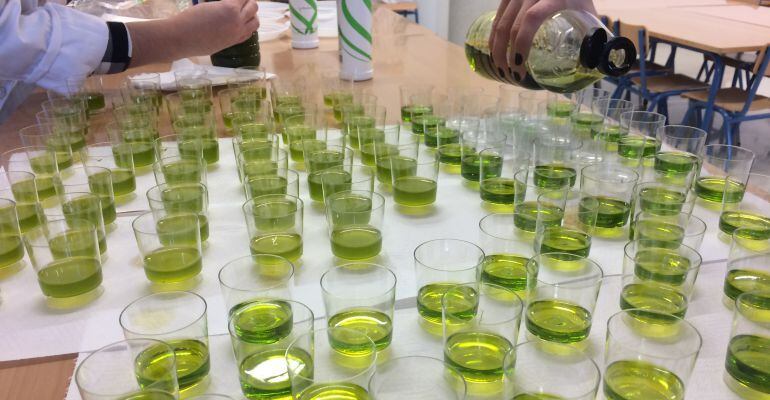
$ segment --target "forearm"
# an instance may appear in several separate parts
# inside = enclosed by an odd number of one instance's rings
[[[139,66],[154,63],[170,62],[182,58],[198,55],[193,44],[194,36],[176,21],[171,18],[163,20],[127,23],[126,27],[130,35],[132,51],[131,60],[131,67]]]

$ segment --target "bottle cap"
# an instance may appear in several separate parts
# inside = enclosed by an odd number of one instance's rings
[[[627,38],[618,36],[611,39],[603,46],[602,52],[597,67],[599,71],[608,76],[619,76],[628,72],[632,66],[636,59],[637,53],[634,44]]]
[[[581,65],[586,68],[591,69],[597,68],[605,45],[606,45],[608,37],[607,32],[601,28],[597,28],[584,37],[580,50],[580,55],[579,57]]]

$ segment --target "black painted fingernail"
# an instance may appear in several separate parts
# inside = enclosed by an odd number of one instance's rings
[[[498,66],[498,71],[500,75],[505,75],[505,73],[502,68],[499,68]]]
[[[515,58],[515,64],[518,66],[522,64],[523,60],[523,58],[521,54],[520,53],[516,53]]]
[[[515,80],[517,81],[521,81],[521,77],[519,72],[514,72],[513,75]]]

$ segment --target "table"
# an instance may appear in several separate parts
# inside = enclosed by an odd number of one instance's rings
[[[497,83],[479,77],[468,68],[462,48],[442,40],[427,29],[409,22],[393,13],[383,9],[376,11],[374,28],[376,37],[374,53],[375,67],[375,79],[361,84],[377,94],[380,101],[390,110],[397,110],[400,105],[398,85],[408,83],[431,83],[441,92],[452,86],[479,86],[492,95],[497,93]],[[58,356],[7,362],[0,362],[0,399],[63,399],[75,365],[76,353]],[[337,39],[322,39],[318,50],[291,50],[289,37],[278,40],[261,44],[263,65],[269,71],[290,79],[315,68],[317,74],[322,70],[339,68]],[[38,92],[32,95],[0,128],[0,152],[20,146],[17,131],[23,127],[35,123],[35,115],[46,95]],[[128,73],[103,77],[105,89],[113,95]],[[168,65],[152,65],[129,71],[168,71]],[[96,121],[97,129],[102,129],[108,118],[105,114]]]
[[[713,6],[689,7],[684,7],[681,9],[704,15],[713,16],[724,19],[770,28],[770,8],[745,4],[740,5]]]

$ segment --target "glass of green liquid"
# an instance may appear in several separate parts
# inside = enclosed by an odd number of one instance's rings
[[[369,383],[369,392],[373,398],[384,400],[420,399],[424,400],[465,400],[467,391],[466,382],[457,369],[446,364],[441,360],[424,356],[405,356],[389,360],[379,365]]]
[[[279,149],[271,143],[264,143],[259,145],[254,145],[247,149],[242,149],[236,158],[236,164],[238,168],[240,178],[242,182],[253,176],[258,176],[268,174],[275,174],[280,169],[288,170],[289,153],[284,149]]]
[[[394,131],[391,135],[387,135],[384,142],[374,142],[374,159],[377,181],[385,188],[390,189],[392,184],[391,161],[392,158],[399,160],[402,158],[416,159],[419,148],[419,136],[401,132],[397,134]]]
[[[504,287],[488,283],[479,283],[475,281],[454,286],[448,289],[442,299],[443,350],[444,362],[458,370],[468,385],[468,392],[474,395],[494,395],[503,393],[503,367],[506,354],[515,346],[519,331],[523,306],[521,299],[512,291]]]
[[[665,337],[649,336],[637,329],[637,321],[632,310],[624,310],[613,315],[608,322],[605,351],[605,361],[602,386],[605,397],[609,399],[628,399],[633,398],[683,400],[685,396],[685,390],[702,344],[701,335],[693,325],[678,317],[660,313],[662,317],[668,316],[675,320],[674,324],[676,328],[671,335]]]
[[[535,235],[534,248],[536,254],[545,253],[565,253],[580,258],[587,258],[591,250],[592,236],[595,229],[599,205],[598,201],[591,197],[586,197],[578,190],[564,188],[559,190],[547,191],[537,197],[537,211],[534,217],[528,213],[520,216],[521,224],[530,223],[531,219],[535,219]],[[569,265],[574,257],[566,257],[564,261],[565,265]]]
[[[48,124],[39,124],[25,127],[20,130],[19,133],[23,145],[22,149],[26,151],[30,166],[35,173],[49,175],[66,169],[72,166],[75,160],[72,148],[65,136],[54,133],[52,125]],[[78,150],[85,146],[85,138],[83,137],[79,145]]]
[[[436,144],[438,161],[443,164],[445,172],[454,173],[462,173],[462,160],[470,161],[476,156],[480,150],[486,147],[492,147],[501,145],[499,141],[505,138],[495,137],[490,144],[486,144],[486,130],[482,132],[479,128],[479,119],[474,117],[468,118],[464,117],[454,122],[458,125],[451,125],[444,128],[442,132],[437,133]],[[424,138],[427,147],[431,133],[430,131],[426,131]],[[489,134],[494,135],[494,130],[490,128]],[[451,130],[450,134],[445,130]]]
[[[92,167],[107,168],[111,172],[113,193],[116,199],[120,199],[133,194],[136,189],[136,183],[134,163],[130,144],[126,143],[119,143],[114,145],[109,142],[102,142],[89,145],[83,150],[82,159],[84,164],[87,168]]]
[[[770,239],[755,239],[750,228],[738,228],[733,232],[731,248],[727,264],[727,271],[724,282],[723,291],[724,295],[723,302],[729,308],[733,307],[738,296],[743,293],[758,290],[765,290],[770,288]]]
[[[115,198],[113,190],[113,179],[111,171],[107,168],[91,165],[73,167],[65,173],[59,174],[59,178],[57,192],[60,197],[60,202],[65,203],[61,196],[66,193],[83,192],[89,192],[99,197],[101,205],[103,220],[105,226],[111,226],[116,221],[117,215],[115,203]]]
[[[164,96],[167,110],[172,123],[172,127],[176,128],[175,123],[181,118],[186,118],[209,116],[213,116],[213,104],[212,100],[204,95],[199,95],[198,97],[190,96],[183,96],[180,92],[168,94]],[[184,125],[180,125],[182,128]]]
[[[333,145],[321,145],[324,147],[318,147],[305,140],[304,144],[305,150],[305,167],[308,173],[308,186],[311,199],[319,202],[323,202],[324,198],[322,179],[325,175],[328,179],[330,175],[323,171],[331,168],[340,167],[350,167],[353,161],[354,153],[353,149],[348,147]]]
[[[155,141],[158,137],[155,132],[139,128],[136,130],[128,130],[124,132],[114,121],[105,125],[113,146],[119,147],[116,153],[124,151],[126,147],[132,156],[135,169],[145,172],[156,160]],[[128,146],[122,146],[124,144]]]
[[[147,191],[146,196],[151,210],[161,212],[173,216],[177,214],[182,214],[175,218],[169,217],[166,223],[168,228],[190,230],[197,227],[200,233],[200,242],[205,243],[208,239],[210,230],[208,212],[209,196],[207,186],[199,183],[173,185],[163,184],[152,187]],[[189,214],[197,215],[197,218],[191,218]],[[199,224],[195,223],[192,219],[197,219]],[[195,241],[190,237],[191,242]]]
[[[247,399],[292,399],[292,384],[289,373],[311,379],[315,373],[312,352],[301,348],[289,349],[293,341],[314,331],[314,313],[306,306],[300,302],[278,299],[264,299],[242,303],[230,313],[228,327],[237,365],[241,391]]]
[[[202,257],[200,227],[200,222],[197,213],[179,213],[170,215],[178,218],[183,217],[179,220],[165,220],[170,214],[156,211],[150,211],[142,214],[133,220],[132,226],[139,250],[142,257],[145,275],[151,283],[152,288],[157,291],[187,289],[196,286],[200,280],[199,275],[202,269]]]
[[[620,299],[621,309],[637,309],[642,310],[635,314],[640,324],[640,328],[648,329],[647,335],[667,334],[669,319],[658,320],[656,315],[646,315],[646,311],[650,310],[675,315],[684,319],[689,299],[692,294],[695,282],[701,266],[702,258],[696,250],[685,245],[646,239],[637,239],[626,244],[624,251],[625,255],[623,263],[624,285]]]
[[[248,112],[245,118],[236,114],[231,122],[234,136],[244,139],[251,139],[253,138],[266,139],[273,136],[276,132],[276,127],[274,118],[269,100],[264,99],[259,102],[256,110]]]
[[[530,152],[523,148],[500,146],[485,148],[479,152],[479,187],[480,197],[486,207],[496,211],[510,211],[514,209],[514,205],[525,201],[529,189],[527,185],[528,177],[528,168],[530,157]]]
[[[573,105],[572,113],[570,115],[570,120],[574,133],[579,137],[583,139],[591,139],[602,127],[604,120],[605,110],[600,107],[595,110],[594,104],[597,100],[606,99],[610,97],[609,91],[602,89],[589,87],[573,94],[571,98]]]
[[[177,368],[176,373],[181,397],[205,392],[209,381],[208,377],[210,368],[207,315],[207,303],[202,297],[192,292],[180,291],[170,291],[171,292],[155,293],[141,297],[128,304],[120,314],[119,321],[126,339],[148,339],[161,340],[173,349]],[[147,353],[138,355],[137,360],[147,356],[152,364],[162,361],[148,351]]]
[[[106,235],[107,231],[104,219],[103,207],[101,197],[95,194],[87,192],[68,191],[59,196],[61,204],[60,209],[51,209],[46,211],[47,218],[52,219],[65,219],[69,221],[85,220],[94,226],[97,233],[99,250],[103,261],[106,257],[107,245]]]
[[[643,212],[663,217],[676,216],[682,213],[691,214],[693,210],[696,197],[693,191],[688,187],[658,182],[640,182],[634,187],[632,217],[639,212]]]
[[[370,400],[371,396],[366,389],[375,369],[377,357],[377,346],[364,332],[353,329],[341,327],[334,327],[326,329],[316,330],[300,335],[291,343],[286,351],[286,363],[297,364],[294,355],[310,355],[314,368],[288,368],[293,399],[302,400],[341,398],[352,400]]]
[[[101,75],[93,75],[84,78],[68,79],[67,84],[69,92],[84,100],[86,104],[89,116],[95,114],[102,112],[106,109],[106,104],[103,86],[102,77]]]
[[[222,120],[226,133],[231,136],[234,134],[233,125],[233,120],[237,118],[243,123],[253,122],[257,120],[254,114],[257,110],[259,106],[260,99],[255,94],[241,93],[239,89],[225,89],[218,91],[217,96]]]
[[[432,112],[432,97],[435,86],[428,84],[418,84],[413,84],[403,85],[399,87],[401,105],[400,110],[401,121],[407,126],[410,126],[412,115],[420,115]]]
[[[584,349],[588,346],[588,339],[591,329],[593,315],[603,277],[603,271],[597,263],[587,258],[568,253],[542,253],[529,260],[527,283],[529,287],[527,295],[528,304],[525,313],[525,323],[528,339],[540,341],[546,349],[549,342],[554,342]]]
[[[770,176],[756,173],[750,173],[746,182],[748,190],[744,195],[742,200],[738,202],[726,201],[727,197],[723,196],[722,211],[719,220],[720,238],[729,238],[734,230],[738,228],[745,228],[753,230],[753,236],[757,239],[770,239]],[[727,182],[739,183],[728,176]]]
[[[197,157],[185,157],[179,154],[168,154],[159,158],[153,165],[153,171],[156,183],[172,185],[207,183],[207,170],[204,159]]]
[[[684,212],[677,214],[664,216],[649,212],[641,211],[635,217],[631,226],[629,240],[642,239],[654,241],[658,243],[660,247],[672,247],[676,248],[680,243],[699,251],[704,238],[707,226],[703,220],[695,216]]]
[[[0,197],[14,200],[20,231],[21,233],[25,233],[41,225],[45,220],[45,214],[39,200],[35,177],[34,173],[22,171],[4,171],[0,173]]]
[[[554,93],[548,93],[546,101],[546,116],[552,121],[558,124],[567,124],[577,105],[571,98],[577,94],[571,93],[562,94]]]
[[[362,165],[343,165],[329,168],[319,171],[323,193],[323,200],[328,198],[336,193],[349,190],[356,191],[373,192],[374,188],[375,172],[374,168]],[[311,196],[313,191],[311,188]]]
[[[631,209],[631,202],[633,198],[634,188],[639,179],[639,174],[632,169],[618,165],[611,165],[595,164],[583,168],[581,175],[581,190],[586,201],[598,201],[599,207],[595,224],[596,229],[594,233],[598,236],[609,237],[627,236],[627,230]]]
[[[486,216],[479,221],[479,233],[480,245],[486,255],[481,270],[481,282],[490,283],[504,287],[523,297],[527,286],[527,264],[533,253],[532,244],[524,240],[515,233],[514,213],[494,213]]]
[[[217,137],[217,130],[215,121],[212,114],[205,114],[201,115],[187,114],[178,118],[174,122],[174,130],[176,133],[180,152],[192,154],[201,153],[207,165],[211,165],[219,162],[219,143]]]
[[[177,375],[177,359],[172,347],[160,340],[148,339],[131,339],[110,344],[87,356],[78,366],[74,374],[74,381],[83,400],[113,400],[136,399],[172,400],[179,398],[179,389]]]
[[[87,104],[81,97],[61,97],[46,101],[41,103],[42,113],[49,120],[38,120],[39,123],[54,122],[54,131],[61,132],[80,132],[83,137],[87,134],[88,124]]]
[[[338,71],[334,70],[332,71],[323,71],[321,75],[322,93],[323,101],[324,105],[327,109],[331,110],[335,100],[339,101],[340,99],[349,98],[352,103],[353,81],[347,81],[340,79]]]
[[[724,380],[727,386],[742,399],[761,399],[770,395],[770,385],[767,380],[763,378],[770,374],[770,354],[765,350],[770,344],[770,331],[767,324],[770,319],[770,290],[759,290],[741,294],[736,298],[734,315],[730,341],[727,347]]]
[[[213,90],[212,81],[203,76],[182,76],[175,72],[176,88],[183,101],[190,101],[199,100],[208,101],[213,104]]]
[[[97,237],[97,232],[93,224],[86,220],[72,218],[66,219],[49,220],[46,224],[25,234],[25,244],[30,260],[37,275],[37,280],[48,305],[53,308],[61,308],[65,309],[82,307],[99,297],[103,291],[101,259]]]
[[[156,73],[143,73],[129,76],[121,89],[121,95],[125,103],[141,104],[150,106],[155,109],[156,115],[160,112],[160,109],[163,105],[163,95],[161,89],[161,85],[160,74]]]
[[[550,343],[546,346],[536,341],[529,341],[515,346],[507,355],[504,361],[506,398],[517,400],[554,400],[559,399],[582,400],[595,400],[601,380],[600,368],[586,353],[569,345]]]
[[[243,136],[239,135],[234,136],[232,140],[234,156],[237,158],[238,154],[243,150],[256,149],[261,149],[265,151],[269,148],[273,148],[277,150],[279,147],[279,142],[278,137],[265,131],[261,134],[247,135]]]
[[[263,174],[256,174],[248,176],[243,182],[243,186],[246,200],[264,195],[281,194],[286,194],[299,197],[299,175],[295,171],[282,168],[277,168],[274,174],[267,171]]]
[[[292,161],[301,164],[304,162],[304,148],[320,149],[325,146],[327,139],[326,134],[327,132],[323,124],[320,120],[320,116],[315,112],[306,111],[285,117],[283,124],[283,139],[288,148]]]
[[[621,114],[621,135],[618,141],[617,153],[619,163],[629,167],[641,169],[654,166],[654,157],[660,147],[660,144],[657,139],[657,131],[665,125],[666,117],[661,114],[651,112],[639,111],[628,111]]]
[[[492,131],[487,132],[474,127],[475,123],[474,119],[462,119],[460,122],[460,130],[464,132],[461,138],[461,143],[469,148],[473,148],[477,151],[463,151],[461,157],[461,163],[460,172],[464,180],[474,183],[481,181],[480,174],[482,165],[480,152],[485,149],[494,149],[501,152],[508,142],[508,138],[504,133]],[[485,167],[485,173],[490,176],[494,176],[498,166],[494,162],[490,166],[488,161]]]
[[[365,334],[373,341],[378,352],[384,351],[390,346],[393,335],[393,317],[395,300],[396,280],[395,274],[385,266],[369,263],[356,262],[340,265],[329,270],[323,274],[320,281],[326,314],[327,328],[343,328],[357,331]],[[347,342],[342,336],[338,336],[335,345],[346,351],[354,351],[357,346],[357,342]]]
[[[548,190],[558,189],[565,186],[574,187],[578,175],[579,167],[578,153],[585,142],[571,137],[567,131],[548,135],[540,135],[534,142],[534,149],[535,155],[534,159],[533,182],[536,186]]]
[[[592,129],[592,137],[596,140],[603,142],[605,151],[612,154],[616,153],[617,149],[617,143],[621,136],[628,132],[623,132],[620,122],[622,113],[634,111],[634,103],[628,100],[609,98],[602,98],[593,100],[592,107],[593,113],[599,115],[603,115],[603,124],[596,129]]]
[[[715,144],[705,146],[703,161],[703,170],[695,182],[694,190],[703,205],[710,208],[716,208],[723,203],[739,203],[743,199],[749,175],[754,161],[755,155],[753,151],[741,147]]]
[[[359,132],[359,143],[361,162],[363,164],[370,167],[376,167],[375,154],[375,144],[398,143],[401,128],[399,124],[392,125],[386,125],[381,132],[376,129],[363,131]]]
[[[125,134],[127,141],[137,140],[143,137],[148,138],[158,136],[158,127],[159,119],[156,108],[152,104],[134,103],[127,103],[115,106],[112,111],[113,116],[118,128]]]
[[[212,394],[207,394],[190,397],[186,398],[189,400],[235,400],[235,399],[229,396],[221,394],[217,394],[216,393]]]
[[[287,195],[265,195],[248,200],[243,204],[242,209],[250,239],[248,244],[252,255],[269,254],[281,256],[296,264],[303,254],[303,201],[295,196]]]
[[[67,147],[77,160],[80,156],[79,152],[85,147],[88,133],[88,123],[85,117],[79,121],[74,121],[68,117],[64,116],[46,116],[44,111],[36,113],[36,118],[40,127],[45,127],[41,131],[31,131],[28,129],[23,129],[18,132],[22,138],[22,143],[26,145],[45,145],[56,151],[67,153]]]
[[[483,250],[473,243],[457,239],[435,239],[420,244],[414,251],[415,281],[417,286],[417,307],[420,317],[419,322],[422,328],[433,335],[442,336],[442,309],[441,302],[444,295],[449,289],[459,284],[477,281],[485,258]]]
[[[446,96],[442,95],[433,94],[429,100],[430,108],[420,107],[411,107],[410,125],[412,134],[423,136],[426,130],[436,132],[438,127],[445,127],[447,118],[452,109],[452,104]],[[411,104],[416,105],[426,101],[419,95],[415,95],[410,101]]]
[[[294,285],[294,265],[284,257],[266,254],[258,254],[239,257],[228,262],[219,270],[218,277],[223,298],[230,316],[242,305],[256,300],[285,299],[291,299],[291,292]]]
[[[20,269],[24,254],[24,250],[17,212],[16,203],[12,200],[5,198],[0,198],[0,275],[5,275],[4,271],[12,271]]]
[[[435,154],[420,152],[413,158],[406,156],[404,152],[400,152],[399,156],[390,157],[390,175],[392,180],[393,198],[399,210],[407,214],[429,212],[437,198],[439,162]]]
[[[249,66],[243,66],[235,69],[236,74],[236,78],[232,78],[227,81],[228,88],[236,88],[247,93],[252,93],[263,99],[267,99],[269,82],[267,78],[266,68],[258,66],[251,65]]]
[[[386,108],[375,103],[361,105],[360,114],[357,107],[343,106],[343,112],[342,131],[346,136],[351,147],[355,149],[360,149],[360,135],[366,139],[368,135],[376,134],[384,128],[386,121]]]
[[[286,128],[287,119],[308,113],[314,113],[318,110],[316,106],[302,103],[294,103],[294,98],[284,98],[282,103],[274,106],[273,113],[276,124],[276,131],[280,133],[284,145],[289,144]]]
[[[687,188],[691,187],[695,177],[699,174],[701,165],[701,158],[707,135],[705,131],[692,127],[680,125],[670,125],[659,128],[657,138],[660,143],[660,150],[656,153],[653,167],[655,180],[674,185],[679,185]]]

